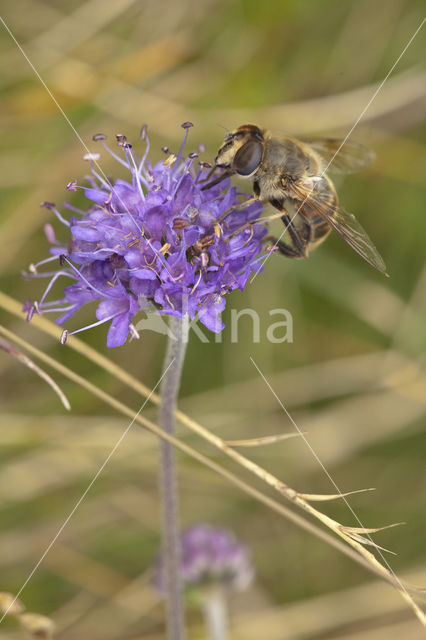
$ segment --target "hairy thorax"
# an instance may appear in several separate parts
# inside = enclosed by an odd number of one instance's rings
[[[318,165],[315,159],[305,151],[303,144],[295,141],[290,138],[284,137],[282,138],[270,138],[266,140],[265,145],[264,154],[261,165],[256,173],[255,178],[258,183],[260,192],[259,196],[262,201],[281,199],[292,194],[289,187],[291,183],[302,179],[306,176],[315,174],[318,169]]]

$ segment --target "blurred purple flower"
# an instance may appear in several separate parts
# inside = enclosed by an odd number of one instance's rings
[[[52,211],[67,228],[70,236],[63,245],[57,241],[51,225],[46,225],[46,237],[51,244],[50,257],[30,267],[29,277],[48,277],[49,283],[39,303],[25,305],[29,320],[36,313],[61,312],[57,324],[63,324],[87,302],[98,301],[96,313],[97,322],[69,333],[64,330],[63,343],[67,335],[110,321],[107,341],[108,348],[123,345],[129,334],[138,337],[132,321],[139,311],[152,306],[160,313],[183,317],[186,313],[192,321],[196,316],[211,331],[218,332],[225,328],[219,316],[225,306],[225,295],[235,289],[244,289],[252,271],[259,271],[266,228],[265,224],[253,223],[261,214],[261,203],[254,202],[238,210],[233,209],[241,203],[241,194],[225,180],[221,184],[202,191],[203,182],[208,174],[208,165],[200,162],[198,168],[194,167],[195,153],[182,157],[190,123],[184,123],[185,137],[178,155],[169,154],[166,160],[153,165],[147,160],[149,145],[145,126],[141,135],[147,146],[142,158],[137,157],[124,136],[116,136],[122,156],[107,148],[103,134],[94,136],[115,159],[129,171],[128,181],[120,179],[111,182],[99,174],[97,162],[100,154],[89,154],[84,157],[90,162],[92,175],[87,178],[89,186],[80,187],[74,179],[67,184],[68,191],[83,189],[89,202],[87,210],[79,210],[65,202],[64,207],[73,212],[69,220],[64,218],[53,203],[46,202],[41,205]],[[71,281],[58,300],[51,301],[47,298],[55,282],[63,277]],[[40,266],[59,261],[60,265],[51,271],[39,272]]]
[[[181,536],[181,577],[185,588],[194,588],[215,586],[222,587],[229,591],[237,591],[242,590],[249,586],[254,576],[254,570],[248,548],[239,542],[230,530],[216,527],[202,523],[193,526],[184,531]],[[158,555],[154,577],[154,585],[162,594],[165,590],[164,579],[164,571],[162,555]]]

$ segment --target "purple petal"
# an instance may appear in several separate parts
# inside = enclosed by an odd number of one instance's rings
[[[90,200],[102,205],[106,203],[108,201],[109,197],[110,194],[104,191],[97,189],[88,188],[84,188],[85,194],[86,197]]]
[[[110,325],[107,335],[107,347],[110,348],[121,346],[126,342],[129,333],[129,329],[130,319],[129,314],[125,313],[119,315],[113,319]]]
[[[167,209],[163,206],[155,206],[150,209],[145,213],[143,226],[146,231],[154,238],[160,241],[165,231],[168,214]]]
[[[74,238],[78,240],[82,240],[86,242],[96,242],[101,239],[103,234],[99,229],[89,226],[82,224],[76,224],[71,227],[71,231]]]
[[[201,322],[210,330],[215,333],[218,333],[223,330],[225,326],[221,319],[220,320],[219,314],[224,310],[226,302],[223,297],[217,297],[213,302],[209,304],[205,303],[205,306],[198,310],[198,315]]]

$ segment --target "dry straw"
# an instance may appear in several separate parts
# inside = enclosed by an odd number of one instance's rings
[[[8,340],[17,345],[81,386],[116,410],[170,443],[180,450],[221,475],[248,494],[260,501],[304,529],[335,547],[394,586],[413,610],[422,624],[426,627],[426,617],[413,598],[413,593],[420,591],[404,584],[365,547],[368,545],[381,551],[381,547],[372,541],[369,534],[397,525],[370,528],[346,526],[331,518],[312,506],[311,502],[334,500],[348,494],[319,495],[303,494],[293,489],[262,467],[247,458],[219,437],[179,410],[175,410],[175,417],[183,424],[271,487],[292,504],[319,521],[335,535],[331,535],[294,511],[259,491],[220,465],[178,439],[165,433],[156,424],[139,414],[135,415],[135,411],[23,340],[5,328],[0,326],[0,333]],[[110,360],[86,344],[73,337],[67,345],[90,360],[147,399],[158,405],[159,396]],[[21,307],[16,301],[0,292],[0,306],[22,319]],[[60,332],[56,326],[42,318],[34,318],[35,326],[58,339]]]

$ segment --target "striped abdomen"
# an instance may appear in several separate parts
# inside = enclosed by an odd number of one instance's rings
[[[334,217],[338,206],[338,198],[334,186],[328,177],[324,176],[320,178],[315,178],[310,187],[313,190],[303,203],[295,203],[300,215],[310,228],[310,236],[308,241],[308,245],[311,250],[322,242],[328,235],[331,230],[330,226],[324,217],[324,214],[329,217]]]

